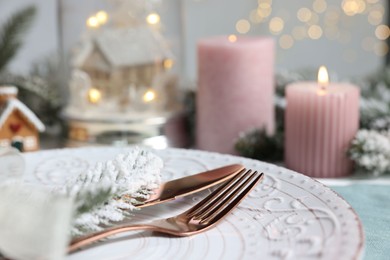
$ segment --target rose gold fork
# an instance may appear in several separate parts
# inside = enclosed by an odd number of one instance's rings
[[[135,230],[151,230],[176,236],[187,236],[196,234],[207,230],[214,226],[220,221],[239,204],[263,177],[263,173],[259,173],[244,169],[232,179],[224,184],[190,209],[174,217],[154,221],[147,224],[127,225],[117,226],[84,236],[72,240],[67,251],[70,253],[82,247],[109,236],[120,233]]]

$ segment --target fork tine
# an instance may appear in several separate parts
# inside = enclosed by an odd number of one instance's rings
[[[220,193],[220,196],[212,200],[200,211],[199,210],[195,217],[194,215],[194,219],[201,219],[203,218],[220,205],[221,205],[230,197],[234,194],[236,190],[247,182],[249,178],[253,175],[253,171],[249,170],[237,178],[235,182],[230,185],[225,186],[227,187],[223,187]]]
[[[186,214],[189,218],[195,215],[209,207],[210,204],[217,200],[231,187],[242,178],[242,177],[251,172],[251,170],[243,169],[238,174],[228,181],[220,186],[217,190],[210,194],[204,199],[188,211],[187,210]]]
[[[244,183],[234,190],[234,193],[230,196],[227,195],[223,198],[224,202],[223,204],[219,203],[217,205],[213,205],[207,212],[207,214],[202,214],[200,224],[206,224],[215,220],[218,220],[236,207],[256,185],[263,177],[263,173],[254,172]]]

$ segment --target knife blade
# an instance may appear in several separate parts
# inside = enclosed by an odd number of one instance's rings
[[[244,169],[244,166],[239,164],[233,164],[227,166],[207,171],[197,174],[177,179],[167,182],[163,183],[156,189],[152,193],[147,200],[142,201],[142,204],[136,206],[139,208],[141,208],[154,205],[173,200],[177,198],[192,194],[206,189],[223,182],[233,177],[238,173]]]

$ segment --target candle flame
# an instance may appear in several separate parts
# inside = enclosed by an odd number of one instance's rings
[[[329,83],[329,78],[327,70],[325,66],[320,66],[318,73],[318,83],[320,88],[318,89],[317,94],[321,96],[325,95],[327,91],[327,87]]]
[[[318,74],[318,82],[321,86],[326,87],[328,85],[329,81],[328,71],[327,70],[325,66],[321,66],[319,69]]]

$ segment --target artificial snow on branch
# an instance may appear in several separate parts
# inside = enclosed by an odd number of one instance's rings
[[[377,176],[390,172],[390,130],[380,132],[373,130],[359,130],[352,142],[349,152],[349,156],[355,163],[357,168],[362,171]]]
[[[120,154],[113,160],[97,163],[94,168],[68,182],[63,191],[75,199],[75,219],[72,231],[72,235],[80,235],[88,232],[101,230],[105,226],[109,225],[113,222],[120,221],[129,216],[131,211],[137,208],[134,206],[141,203],[139,199],[146,198],[151,194],[152,190],[158,187],[161,182],[161,177],[160,172],[163,166],[162,159],[150,152],[139,148],[136,148],[125,154]]]

